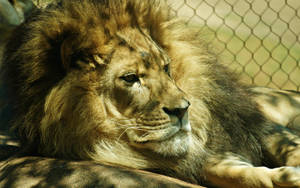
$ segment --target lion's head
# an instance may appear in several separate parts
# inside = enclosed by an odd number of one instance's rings
[[[91,0],[83,1],[73,1],[69,0],[37,13],[17,30],[7,47],[4,66],[4,78],[7,82],[9,94],[12,98],[8,102],[13,105],[16,116],[13,123],[25,145],[37,145],[39,153],[49,156],[58,156],[67,158],[94,159],[106,162],[113,162],[125,165],[133,160],[140,160],[149,153],[148,157],[155,153],[159,155],[177,157],[186,153],[191,139],[191,129],[188,117],[188,109],[190,104],[187,94],[178,87],[180,74],[186,67],[176,65],[176,61],[181,62],[186,53],[177,54],[177,45],[184,45],[192,54],[193,48],[185,42],[185,35],[178,35],[177,30],[184,27],[180,22],[172,20],[160,1],[150,0],[95,1]],[[128,156],[122,160],[116,153]],[[131,149],[131,153],[125,152]],[[171,50],[174,55],[170,56]]]
[[[77,148],[77,140],[86,140],[89,145],[97,145],[98,141],[112,140],[116,141],[125,139],[132,146],[151,150],[164,155],[177,155],[185,152],[189,138],[190,126],[187,116],[187,111],[189,103],[185,96],[184,92],[180,90],[170,76],[169,67],[170,60],[168,56],[151,38],[148,34],[137,28],[124,28],[110,34],[110,39],[101,44],[106,36],[99,28],[91,28],[85,37],[79,36],[92,43],[87,47],[76,49],[81,45],[76,42],[77,35],[69,39],[74,42],[72,47],[69,42],[62,45],[61,50],[64,66],[67,71],[66,76],[53,87],[47,96],[44,107],[44,114],[40,124],[42,140],[45,144],[44,150],[50,142],[65,139],[63,147],[68,143],[67,148],[63,148],[58,152],[67,151],[73,147]],[[55,142],[50,144],[54,146]]]

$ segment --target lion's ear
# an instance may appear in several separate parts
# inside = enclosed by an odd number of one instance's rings
[[[103,65],[105,64],[102,57],[98,54],[94,54],[86,53],[83,51],[77,51],[72,48],[72,41],[71,41],[67,39],[62,42],[60,49],[61,57],[61,61],[63,66],[67,71],[71,69],[72,67],[77,68],[88,70],[90,70],[95,69],[97,65]]]
[[[93,60],[96,64],[101,65],[105,65],[105,63],[103,59],[100,55],[101,54],[94,54],[93,56]]]
[[[78,67],[85,70],[93,70],[97,67],[95,66],[101,65],[105,65],[105,64],[102,58],[97,54],[93,55],[85,56],[79,58],[79,59],[76,60],[76,62],[71,62],[74,63],[75,63],[77,67]]]

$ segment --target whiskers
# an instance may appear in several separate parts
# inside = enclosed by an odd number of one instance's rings
[[[139,130],[143,131],[142,130],[141,128],[138,128],[138,124],[134,123],[133,122],[131,119],[110,119],[109,121],[113,122],[115,125],[119,126],[120,129],[123,129],[125,126],[125,128],[118,137],[117,140],[118,142],[124,134],[129,130]]]
[[[131,129],[132,130],[138,130],[142,131],[142,129],[135,127],[127,127],[126,129],[122,131],[122,132],[119,136],[117,140],[118,142],[122,136],[129,130]]]
[[[149,133],[166,129],[170,126],[168,125],[169,121],[163,122],[165,123],[161,123],[154,125],[149,125],[141,123],[136,121],[136,119],[127,119],[123,118],[125,119],[110,119],[111,123],[112,123],[118,126],[118,128],[122,130],[122,131],[118,137],[117,140],[118,142],[126,132],[131,131],[139,131],[143,134],[138,137],[143,137],[148,135]]]

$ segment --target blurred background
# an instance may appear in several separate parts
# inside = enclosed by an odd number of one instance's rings
[[[300,91],[300,0],[166,0],[168,4],[172,7],[172,12],[185,20],[189,27],[197,26],[204,37],[209,42],[222,61],[229,65],[229,67],[240,74],[243,82],[255,85],[283,89],[296,90]],[[33,0],[34,4],[39,7],[44,7],[52,0]]]

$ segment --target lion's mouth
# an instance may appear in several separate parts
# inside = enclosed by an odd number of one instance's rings
[[[183,133],[187,134],[191,131],[191,127],[190,123],[188,119],[188,113],[187,113],[182,117],[184,118],[180,119],[175,116],[170,116],[171,121],[165,124],[166,125],[161,125],[156,127],[150,126],[152,127],[146,126],[141,126],[140,128],[134,129],[130,129],[126,131],[130,141],[136,144],[143,144],[151,142],[162,142],[170,139],[175,136],[179,133]]]

